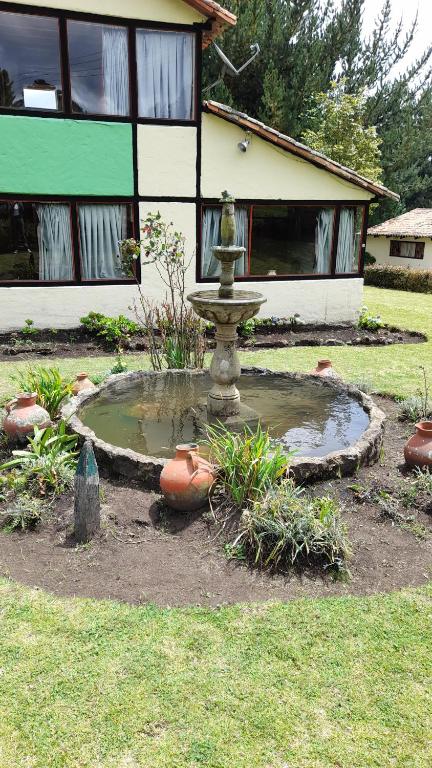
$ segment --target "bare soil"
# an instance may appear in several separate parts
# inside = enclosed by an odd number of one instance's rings
[[[394,402],[375,398],[388,415],[384,451],[380,464],[360,470],[356,478],[345,478],[314,486],[313,493],[330,495],[340,499],[354,554],[349,564],[350,576],[346,581],[335,580],[328,574],[311,570],[293,571],[286,575],[268,575],[226,558],[223,546],[224,540],[208,509],[189,515],[174,514],[165,508],[156,494],[103,479],[103,528],[100,536],[87,546],[75,546],[70,537],[73,503],[72,496],[61,498],[50,517],[35,531],[23,533],[0,533],[0,574],[26,584],[46,589],[58,595],[107,598],[134,603],[152,602],[162,606],[183,606],[193,604],[216,606],[220,604],[353,594],[364,595],[424,584],[432,572],[432,498],[419,496],[403,514],[411,518],[407,526],[384,515],[377,497],[380,493],[391,499],[403,488],[408,488],[412,477],[403,466],[403,445],[413,430],[411,426],[396,421]]]
[[[264,328],[252,338],[240,338],[239,348],[254,349],[305,346],[371,346],[410,343],[421,343],[427,340],[425,335],[414,331],[406,331],[391,327],[385,327],[373,332],[353,326],[342,325],[338,326],[318,325],[314,326],[300,325],[293,327],[276,325]],[[114,346],[90,335],[83,327],[70,330],[42,330],[27,334],[16,332],[0,334],[0,355],[29,360],[46,357],[69,358],[83,357],[90,353],[100,356],[113,354]],[[147,345],[144,336],[137,335],[122,341],[121,346],[125,354],[146,351]],[[216,345],[210,332],[208,338],[209,350]]]

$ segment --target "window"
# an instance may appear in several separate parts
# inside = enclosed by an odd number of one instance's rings
[[[138,77],[138,113],[140,117],[147,118],[179,120],[193,120],[194,114],[195,35],[190,33],[167,32],[139,29],[136,37]]]
[[[81,275],[81,282],[94,281],[122,281],[131,279],[131,275],[123,272],[119,250],[119,240],[134,236],[133,213],[133,204],[44,202],[0,201],[0,282],[77,282],[77,276]]]
[[[129,75],[128,30],[122,27],[74,21],[68,21],[68,36],[72,105],[72,111],[76,113],[87,113],[125,116],[129,114]]]
[[[16,13],[2,12],[0,22],[0,107],[18,109],[33,109],[56,110],[62,108],[62,86],[60,61],[58,20],[54,18]]]
[[[364,223],[364,207],[342,207],[340,212],[338,244],[336,258],[336,273],[340,274],[345,273],[359,273],[361,243]]]
[[[128,205],[92,204],[78,205],[79,237],[82,276],[83,280],[119,280],[126,279],[130,276],[124,274],[119,253],[119,241],[133,235],[132,214],[132,207]]]
[[[422,260],[424,257],[424,251],[425,243],[423,242],[407,241],[391,240],[390,245],[390,257]]]
[[[0,281],[73,281],[73,254],[71,230],[71,214],[69,204],[60,203],[31,203],[16,201],[0,202]]]

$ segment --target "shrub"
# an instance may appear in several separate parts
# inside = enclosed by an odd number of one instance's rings
[[[106,316],[100,313],[90,312],[88,315],[80,319],[81,323],[91,335],[102,338],[108,343],[119,347],[133,334],[137,334],[140,330],[138,324],[122,315],[115,317]]]
[[[274,485],[287,475],[291,454],[284,453],[279,445],[274,446],[269,435],[259,424],[254,432],[250,428],[246,428],[242,433],[232,433],[225,426],[219,425],[215,427],[207,426],[208,442],[211,458],[217,467],[220,483],[236,507],[241,508],[260,498]]]
[[[31,319],[26,319],[25,321],[25,325],[22,327],[21,332],[22,335],[27,336],[36,335],[38,332],[37,328],[34,327],[34,321]]]
[[[56,495],[62,493],[72,485],[78,454],[75,450],[77,443],[77,436],[67,434],[65,422],[61,422],[55,427],[48,427],[42,430],[35,426],[34,437],[29,439],[28,450],[16,450],[12,452],[13,458],[0,466],[0,471],[12,470],[8,484],[10,488],[16,492],[28,487],[44,496],[49,491]],[[20,472],[14,472],[17,468]]]
[[[256,500],[250,509],[243,512],[240,524],[240,532],[232,546],[237,548],[240,544],[248,560],[257,566],[285,570],[298,561],[320,564],[338,570],[345,570],[347,557],[351,553],[345,525],[341,521],[339,510],[335,501],[327,497],[317,498],[308,498],[301,489],[296,488],[292,480],[288,479],[276,487],[269,489],[264,498]]]
[[[17,372],[10,377],[22,392],[37,392],[37,401],[41,406],[47,410],[51,418],[55,419],[58,415],[60,408],[64,401],[72,393],[71,383],[62,377],[58,368],[47,368],[40,366],[35,367],[30,367],[23,371]]]
[[[398,405],[398,412],[399,418],[403,421],[408,421],[412,423],[415,423],[424,419],[427,419],[432,416],[432,411],[425,412],[424,401],[420,395],[413,395],[401,400]]]
[[[374,316],[369,313],[367,306],[363,306],[360,315],[358,322],[358,327],[362,329],[373,331],[377,330],[382,327],[384,324],[380,316]]]
[[[365,270],[365,284],[378,287],[407,291],[426,293],[432,293],[432,270],[412,269],[407,267],[387,265],[374,265],[368,266]]]
[[[11,532],[15,530],[25,530],[35,528],[41,520],[42,516],[42,504],[40,499],[34,498],[23,494],[10,505],[0,516],[2,528],[7,532]]]

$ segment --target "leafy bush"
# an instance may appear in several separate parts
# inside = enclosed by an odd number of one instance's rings
[[[28,450],[14,450],[12,454],[14,458],[6,462],[0,466],[0,471],[12,470],[8,482],[9,487],[16,492],[28,487],[43,496],[49,491],[56,495],[62,493],[72,485],[78,454],[75,450],[77,443],[77,436],[67,434],[65,422],[61,422],[55,427],[48,427],[42,430],[35,426],[34,437],[29,439]]]
[[[36,335],[38,332],[37,328],[34,327],[34,321],[31,319],[26,319],[25,321],[25,325],[22,327],[21,332],[22,335],[27,336]]]
[[[232,501],[239,508],[247,506],[257,499],[261,498],[269,489],[287,475],[291,454],[284,453],[279,445],[273,446],[269,435],[259,424],[254,432],[249,428],[245,428],[244,433],[233,433],[224,426],[220,425],[213,427],[207,426],[208,442],[211,458],[218,470],[218,474],[221,485]]]
[[[432,270],[413,269],[407,267],[387,265],[374,265],[368,266],[365,270],[365,284],[378,287],[407,291],[423,293],[432,293]]]
[[[240,532],[231,546],[236,547],[241,545],[247,559],[255,565],[282,570],[286,570],[298,561],[320,564],[338,570],[344,570],[350,551],[346,528],[341,520],[339,510],[335,501],[327,497],[317,498],[308,498],[301,489],[296,488],[292,480],[287,479],[278,486],[269,489],[265,497],[255,501],[251,508],[243,512],[240,524]]]
[[[413,395],[401,400],[398,405],[398,415],[401,420],[413,423],[432,417],[432,411],[425,412],[424,401],[420,395]]]
[[[0,516],[1,526],[5,531],[10,532],[17,530],[25,530],[35,528],[41,520],[42,516],[42,504],[40,499],[33,498],[25,494],[23,494],[12,503]]]
[[[374,331],[384,326],[384,324],[380,316],[374,316],[369,313],[367,306],[363,306],[360,315],[358,322],[358,328]]]
[[[72,393],[71,383],[62,377],[58,368],[54,367],[48,368],[41,366],[30,367],[23,371],[19,371],[10,377],[21,392],[37,392],[37,401],[41,406],[47,410],[51,418],[55,419],[58,415],[60,408],[64,401]]]
[[[110,374],[119,374],[124,373],[128,371],[128,367],[120,353],[116,357],[116,361],[110,371]]]
[[[124,316],[112,317],[106,316],[101,313],[91,312],[88,315],[80,319],[81,323],[91,335],[102,338],[108,343],[119,347],[133,334],[137,334],[140,330],[138,324]]]

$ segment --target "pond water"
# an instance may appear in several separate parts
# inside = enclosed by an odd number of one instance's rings
[[[197,405],[205,403],[212,382],[207,373],[174,372],[166,375],[145,377],[141,379],[121,380],[83,407],[79,414],[82,422],[94,431],[99,438],[111,444],[147,455],[164,458],[172,457],[175,446],[181,443],[198,442],[204,438],[203,425]],[[346,393],[338,391],[317,381],[299,381],[274,374],[261,375],[243,372],[240,382],[242,402],[257,412],[263,427],[269,430],[271,436],[286,448],[296,450],[296,455],[318,457],[347,447],[355,443],[369,425],[369,418],[359,402]]]

